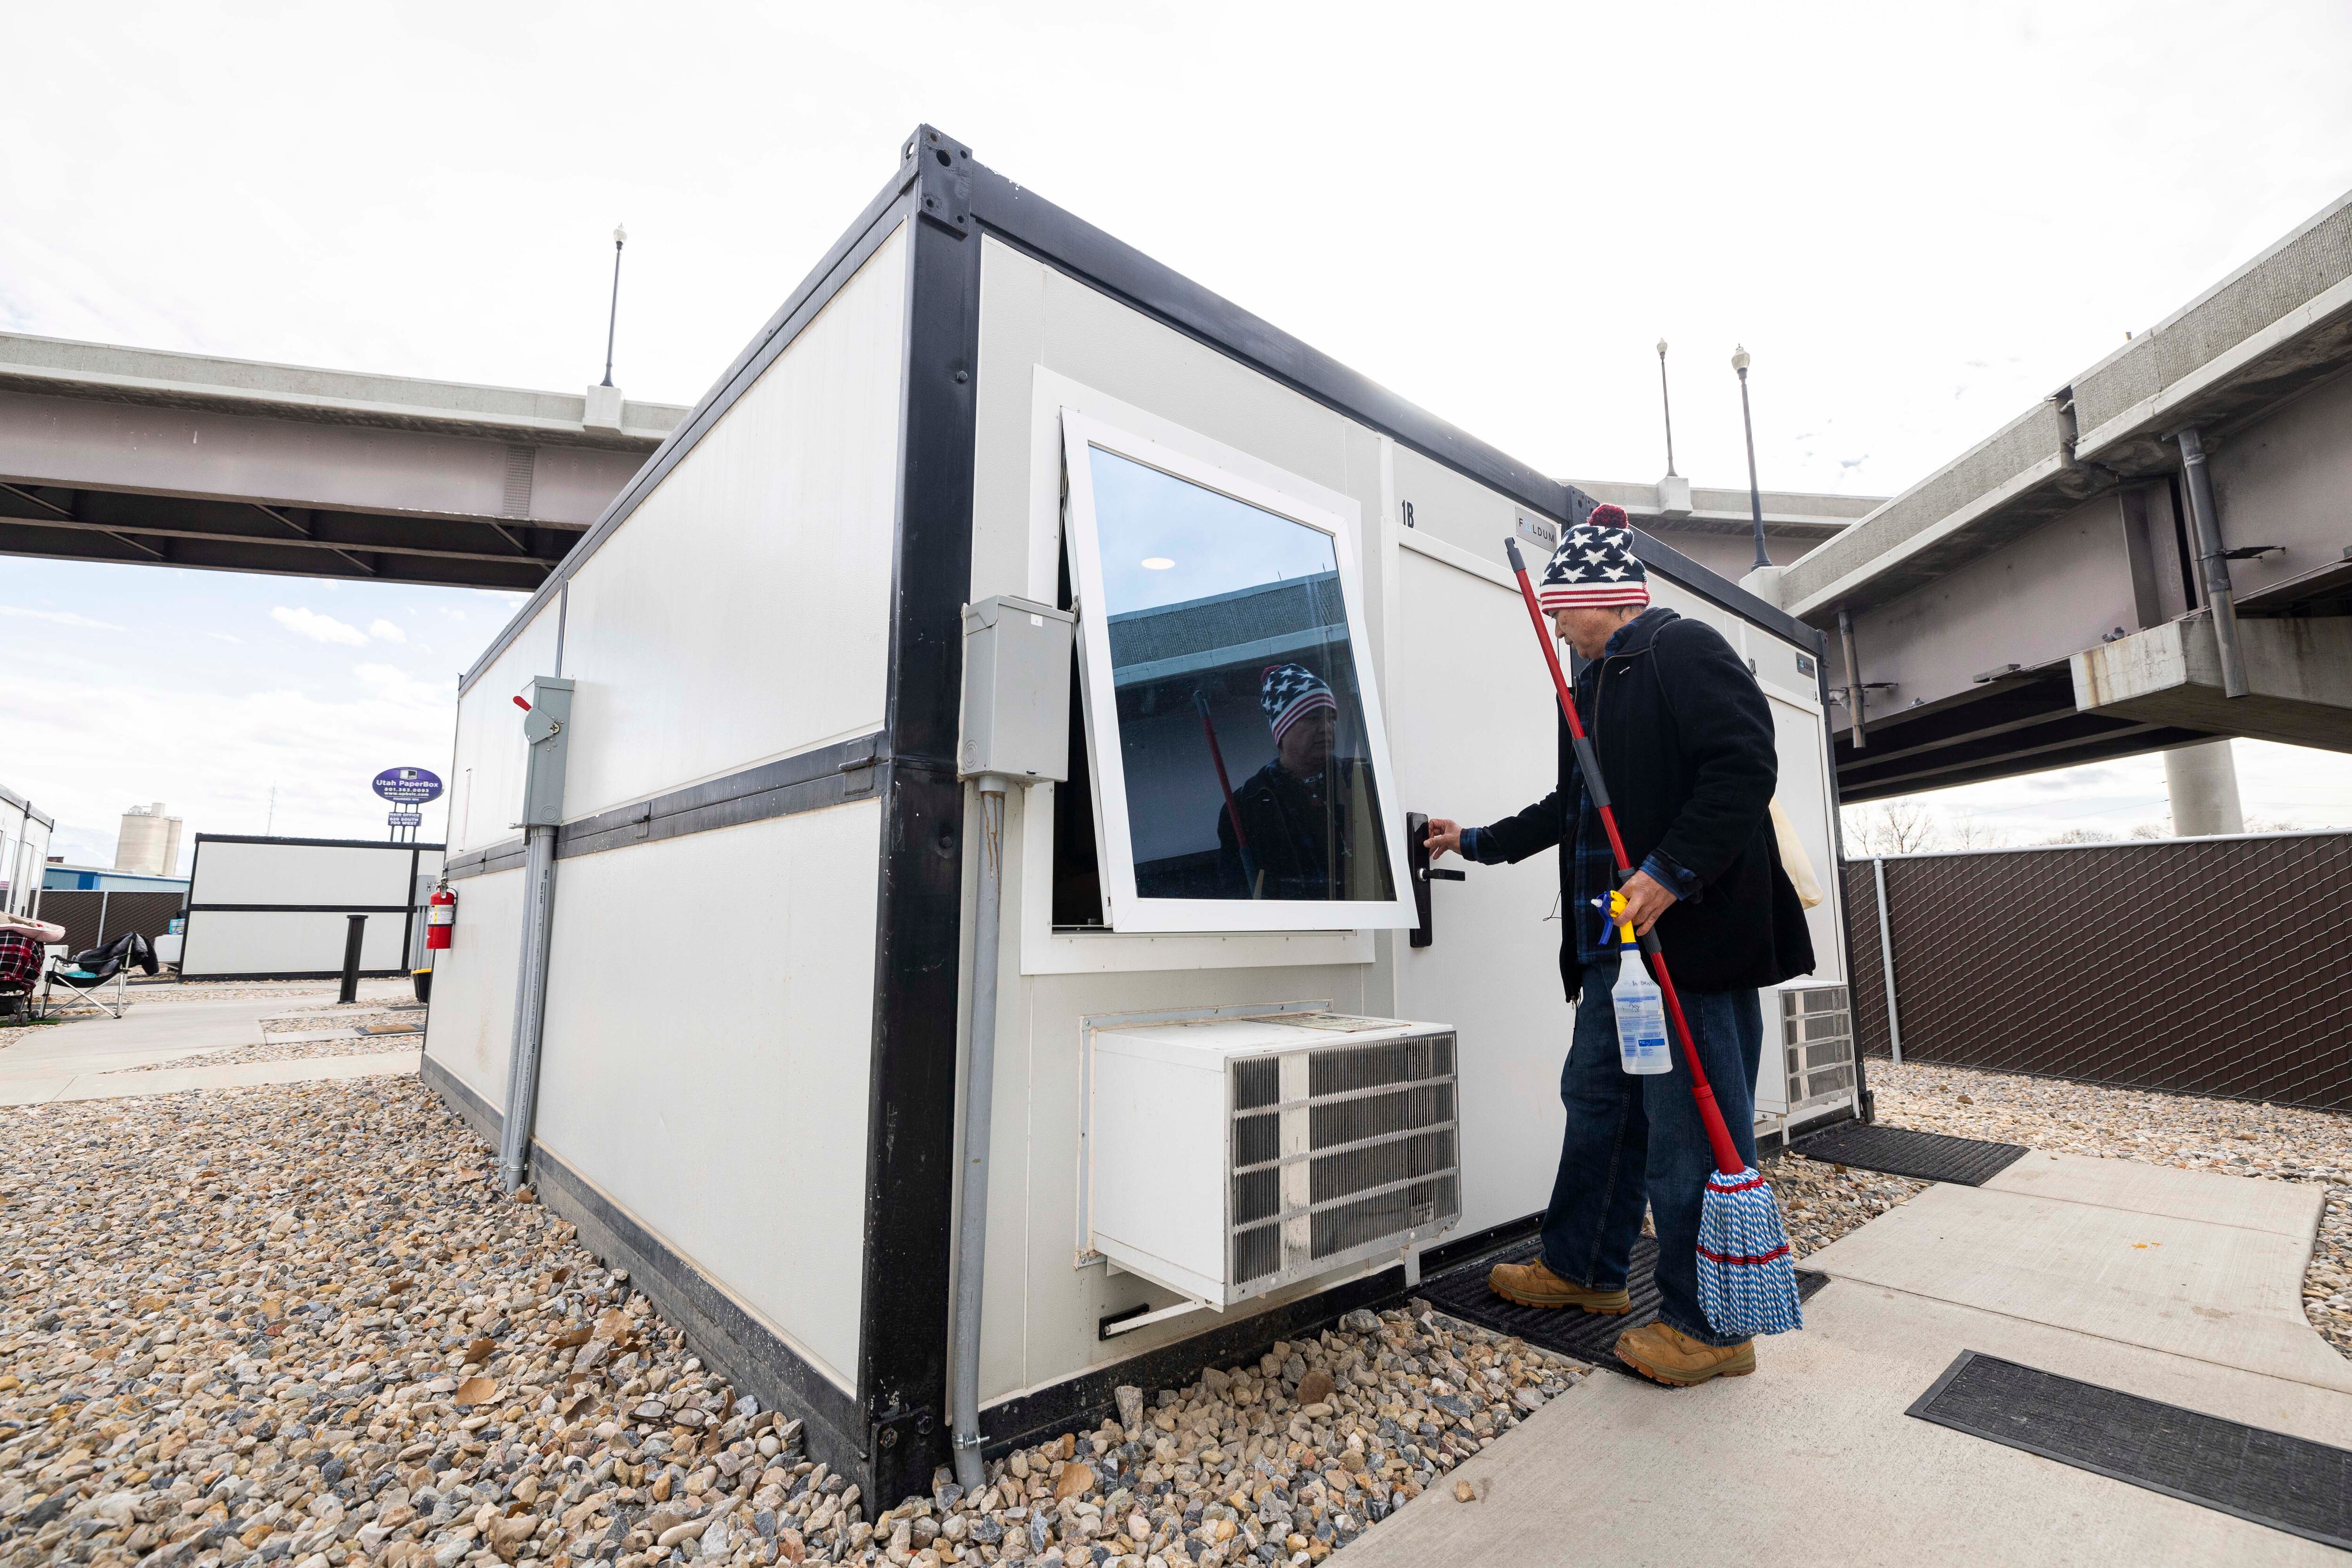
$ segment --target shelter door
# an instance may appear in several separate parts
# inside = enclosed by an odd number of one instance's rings
[[[1557,1089],[1573,1021],[1559,985],[1557,863],[1547,854],[1514,867],[1468,867],[1466,880],[1432,887],[1433,944],[1414,950],[1400,931],[1393,936],[1398,1016],[1453,1025],[1458,1032],[1464,1232],[1477,1230],[1542,1209],[1550,1193],[1565,1121]],[[1400,808],[1475,826],[1516,811],[1549,792],[1555,781],[1555,702],[1547,675],[1529,645],[1529,626],[1516,589],[1496,566],[1481,571],[1406,546],[1389,557],[1399,581],[1385,680]]]

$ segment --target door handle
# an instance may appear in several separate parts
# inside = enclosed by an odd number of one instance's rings
[[[1434,939],[1430,886],[1431,881],[1466,881],[1464,870],[1433,867],[1425,840],[1429,818],[1425,814],[1409,813],[1407,816],[1407,868],[1419,922],[1410,936],[1410,946],[1417,949],[1431,946]]]

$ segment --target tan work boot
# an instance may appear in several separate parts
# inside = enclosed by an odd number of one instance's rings
[[[1539,1258],[1526,1264],[1499,1264],[1491,1270],[1488,1279],[1490,1289],[1506,1300],[1523,1306],[1546,1309],[1577,1307],[1591,1314],[1622,1316],[1630,1310],[1630,1295],[1626,1289],[1595,1290],[1559,1278]]]
[[[1754,1373],[1757,1364],[1752,1339],[1731,1346],[1714,1346],[1696,1340],[1663,1322],[1656,1321],[1625,1331],[1615,1343],[1617,1357],[1645,1377],[1673,1386],[1691,1386],[1718,1376],[1740,1376]]]

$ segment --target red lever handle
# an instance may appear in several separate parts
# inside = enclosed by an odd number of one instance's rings
[[[513,697],[512,700],[517,707],[527,712],[531,711],[532,706],[525,698],[518,694]]]

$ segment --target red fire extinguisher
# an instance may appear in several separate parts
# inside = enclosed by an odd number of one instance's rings
[[[428,900],[425,946],[427,950],[446,950],[450,948],[457,898],[444,881],[436,885]]]

